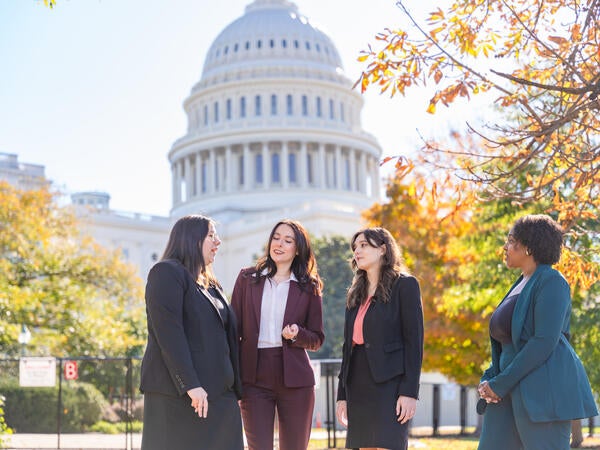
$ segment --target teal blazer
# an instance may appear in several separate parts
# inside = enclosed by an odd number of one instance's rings
[[[596,416],[598,412],[587,376],[583,365],[568,341],[570,325],[571,304],[570,289],[567,282],[559,272],[547,265],[539,265],[534,273],[521,292],[515,306],[512,318],[511,331],[514,354],[511,360],[503,359],[502,371],[500,365],[501,343],[491,337],[492,361],[490,366],[484,373],[481,381],[488,381],[492,390],[502,398],[509,394],[514,397],[521,397],[526,413],[533,422],[543,422],[578,419]],[[514,283],[513,288],[521,281],[521,277]]]

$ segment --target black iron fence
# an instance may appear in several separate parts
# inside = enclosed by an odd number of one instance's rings
[[[45,443],[13,446],[9,448],[83,448],[91,450],[109,448],[131,450],[139,448],[143,403],[143,398],[138,389],[141,358],[113,358],[71,357],[55,359],[55,384],[50,387],[20,387],[20,359],[0,359],[0,395],[5,397],[5,418],[8,424],[18,434],[38,433],[46,437]],[[482,421],[475,411],[477,395],[474,387],[427,381],[422,381],[418,413],[412,421],[411,432],[413,436],[438,436],[442,434],[466,435],[473,432]],[[319,381],[317,385],[314,424],[322,439],[326,438],[327,448],[343,448],[345,441],[343,428],[337,423],[335,415],[337,380],[340,364],[339,359],[313,360],[313,365]],[[74,433],[92,436],[83,443],[74,444],[68,440]],[[590,436],[594,431],[594,417],[588,420]],[[111,433],[110,445],[99,437]]]

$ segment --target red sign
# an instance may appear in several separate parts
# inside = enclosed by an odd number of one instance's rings
[[[64,376],[65,380],[74,380],[78,379],[78,368],[77,361],[66,361],[64,364]]]

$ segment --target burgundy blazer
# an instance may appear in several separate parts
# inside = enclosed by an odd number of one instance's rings
[[[315,385],[314,376],[306,350],[316,351],[320,348],[324,340],[324,336],[322,316],[322,297],[304,289],[295,281],[291,281],[284,316],[283,326],[294,323],[298,325],[299,331],[295,341],[282,339],[284,383],[286,387],[303,387]],[[258,340],[260,327],[262,295],[266,277],[255,273],[253,268],[246,268],[239,273],[232,293],[231,304],[236,316],[240,341],[240,366],[242,382],[251,384],[255,383],[258,354]]]

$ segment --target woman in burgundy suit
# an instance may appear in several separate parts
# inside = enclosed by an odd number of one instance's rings
[[[242,416],[249,450],[273,449],[274,419],[277,410],[279,425],[279,449],[284,450],[306,450],[309,441],[314,403],[314,376],[306,350],[318,351],[324,340],[322,313],[321,282],[307,232],[299,222],[285,219],[277,223],[271,232],[267,245],[266,254],[258,260],[255,267],[243,269],[236,280],[232,296],[232,307],[238,320],[238,328],[240,339],[240,361],[243,390],[241,404]]]

